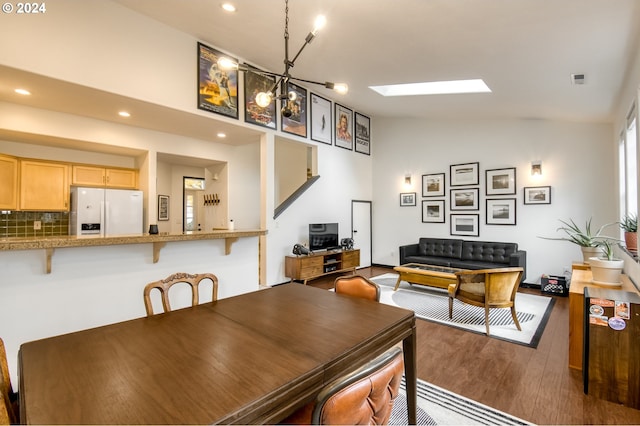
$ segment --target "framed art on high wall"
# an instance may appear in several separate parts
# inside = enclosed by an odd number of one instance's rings
[[[464,189],[450,189],[450,210],[479,210],[479,188],[468,188]]]
[[[445,200],[422,200],[422,223],[445,223]]]
[[[538,187],[524,187],[524,205],[533,204],[551,204],[551,186],[540,186]]]
[[[275,83],[275,77],[269,76],[251,70],[260,71],[250,66],[248,71],[244,73],[245,122],[274,129],[277,129],[276,110],[276,106],[275,102],[271,102],[267,107],[262,107],[257,104],[255,99],[257,94],[261,92],[269,92]]]
[[[365,154],[370,155],[370,118],[357,112],[355,114],[355,151]]]
[[[479,162],[474,163],[455,164],[450,166],[450,186],[458,186],[479,185]]]
[[[222,56],[229,57],[221,52],[214,49],[201,43],[198,43],[198,109],[216,113],[237,119],[238,117],[238,70],[224,70],[219,67],[217,63],[218,59]],[[229,59],[237,62],[234,58]]]
[[[334,115],[336,124],[335,125],[335,145],[349,150],[353,150],[353,136],[352,132],[353,122],[353,111],[339,104],[335,103],[335,113]]]
[[[286,103],[281,107],[290,114],[287,118],[282,111],[281,114],[281,127],[282,131],[303,137],[307,137],[307,90],[293,83],[288,83],[287,93],[294,92],[296,95],[294,100],[286,98],[281,102]],[[284,91],[286,86],[283,86]]]
[[[486,199],[486,225],[516,225],[516,198],[506,198],[502,199]]]
[[[479,236],[479,214],[451,214],[450,217],[451,221],[450,226],[450,235],[469,236]]]
[[[445,173],[437,173],[435,174],[430,174],[422,175],[422,197],[428,197],[445,196]]]
[[[486,195],[507,195],[516,194],[516,168],[504,168],[500,169],[486,170]]]
[[[314,93],[310,93],[311,137],[312,140],[331,145],[332,143],[332,134],[331,101],[320,96]]]

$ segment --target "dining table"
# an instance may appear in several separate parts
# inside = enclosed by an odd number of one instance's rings
[[[409,423],[416,423],[416,336],[415,315],[413,311],[295,283],[290,283],[173,311],[33,341],[22,344],[18,354],[20,418],[26,424],[268,424],[277,423],[314,398],[326,384],[354,370],[400,342],[403,346]]]

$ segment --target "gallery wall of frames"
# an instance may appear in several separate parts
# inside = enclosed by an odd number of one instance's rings
[[[250,70],[244,73],[243,94],[238,83],[240,71],[236,70],[224,70],[218,66],[217,61],[222,56],[229,58],[227,54],[198,42],[198,109],[222,115],[234,119],[239,119],[239,110],[244,109],[244,122],[299,136],[323,143],[370,156],[371,144],[371,118],[350,108],[325,98],[297,84],[289,82],[289,90],[295,92],[295,100],[285,99],[292,113],[290,117],[283,116],[274,100],[266,107],[260,107],[254,97],[260,92],[267,92],[277,82],[274,77],[251,71],[258,69],[246,63]]]
[[[484,209],[485,225],[517,225],[517,196],[516,167],[485,170],[484,189],[480,184],[480,166],[478,162],[454,164],[449,166],[448,180],[446,171],[422,174],[422,223],[446,224],[446,212],[449,211],[449,220],[450,236],[472,236],[479,237],[480,211]],[[551,186],[522,187],[523,206],[551,204]],[[417,206],[416,193],[401,193],[400,205],[404,207]]]

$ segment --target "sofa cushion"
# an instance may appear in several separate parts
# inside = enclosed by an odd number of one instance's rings
[[[407,256],[404,260],[404,264],[411,263],[427,264],[429,265],[449,267],[451,263],[451,259],[445,257],[425,256]]]
[[[460,259],[462,254],[463,240],[454,239],[419,238],[419,245],[418,254],[421,256],[433,256],[449,258]]]
[[[517,252],[518,248],[517,243],[484,242],[482,241],[464,241],[462,245],[462,253],[461,258],[466,261],[487,262],[494,263],[509,264],[511,254]]]
[[[450,262],[450,267],[464,269],[469,269],[473,270],[482,269],[489,269],[502,268],[508,266],[501,263],[484,262],[474,261],[461,261],[463,260],[458,261],[454,260],[455,261]]]

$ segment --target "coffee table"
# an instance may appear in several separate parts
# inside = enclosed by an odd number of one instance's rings
[[[393,291],[397,290],[401,281],[406,281],[410,283],[447,289],[450,284],[457,282],[456,272],[463,271],[466,269],[445,267],[425,264],[412,263],[394,267],[399,276]]]

